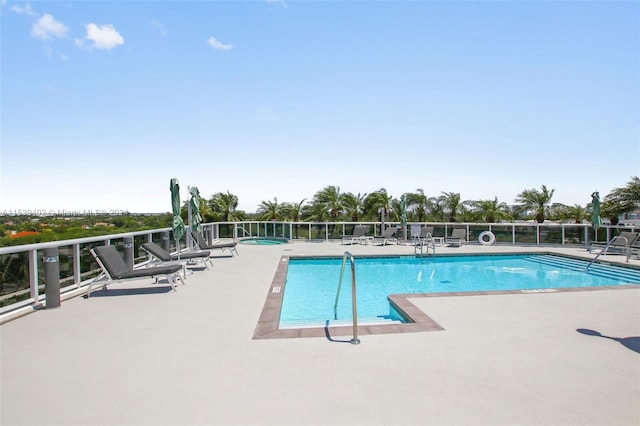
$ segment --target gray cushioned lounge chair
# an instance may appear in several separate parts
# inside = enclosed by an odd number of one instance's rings
[[[387,244],[388,243],[392,243],[392,242],[397,244],[397,240],[396,236],[395,236],[398,230],[398,228],[394,227],[388,227],[383,233],[381,236],[376,236],[374,239],[374,244],[377,242],[381,242],[383,246]]]
[[[640,233],[629,231],[622,231],[619,235],[615,236],[608,242],[592,242],[587,251],[591,252],[594,250],[600,250],[600,253],[605,255],[609,253],[613,254],[628,253],[629,250],[633,250],[635,247],[640,245],[639,241],[640,239]]]
[[[158,266],[153,266],[136,269],[130,268],[126,263],[123,258],[114,246],[100,246],[89,250],[104,273],[91,282],[87,291],[86,297],[89,298],[93,287],[101,284],[104,290],[110,284],[116,281],[135,279],[147,277],[155,278],[160,277],[165,277],[173,290],[176,291],[175,285],[178,280],[183,281],[178,272],[184,267],[178,263],[169,264]]]
[[[446,245],[459,247],[466,242],[466,229],[462,228],[453,229],[450,237],[446,237],[445,242]]]
[[[192,262],[201,262],[208,271],[209,269],[207,264],[207,260],[213,267],[213,263],[210,257],[210,251],[206,250],[186,251],[175,254],[169,252],[155,243],[152,242],[142,243],[141,248],[146,252],[152,256],[152,263],[175,262],[191,263]]]
[[[236,249],[238,243],[237,240],[227,241],[220,241],[209,243],[205,240],[201,234],[197,233],[191,233],[197,245],[200,250],[208,250],[221,249],[224,253],[224,250],[229,250],[233,257],[234,253],[238,256],[237,247]]]
[[[348,242],[352,245],[355,243],[359,243],[363,241],[366,243],[367,239],[366,235],[365,235],[368,227],[365,225],[355,225],[352,236],[343,236],[342,244]]]

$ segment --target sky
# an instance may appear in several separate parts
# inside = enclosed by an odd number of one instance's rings
[[[511,204],[524,189],[554,188],[553,202],[586,205],[596,189],[602,197],[640,174],[640,1],[166,1],[61,1],[29,2],[0,0],[0,212],[107,212],[158,213],[171,211],[169,181],[178,178],[183,202],[188,198],[187,187],[196,186],[203,197],[227,191],[239,197],[239,209],[254,213],[262,200],[299,203],[329,185],[340,186],[340,191],[365,194],[384,188],[394,197],[421,189],[430,197],[447,192],[460,193],[462,201],[495,199]]]

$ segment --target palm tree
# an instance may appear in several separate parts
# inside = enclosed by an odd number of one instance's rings
[[[331,217],[332,221],[337,221],[338,217],[345,211],[345,198],[340,192],[340,186],[329,185],[314,195],[314,201],[324,207]]]
[[[444,207],[444,211],[447,211],[449,215],[447,220],[450,222],[456,222],[456,218],[457,214],[462,208],[461,202],[461,198],[459,193],[446,192],[442,192],[442,196],[439,198],[440,204]]]
[[[590,216],[590,212],[587,208],[577,204],[570,206],[559,203],[552,204],[552,209],[555,218],[564,221],[573,221],[573,223],[583,223],[584,220],[589,220]]]
[[[327,220],[327,213],[324,206],[315,199],[309,203],[303,206],[300,213],[304,221],[323,222]]]
[[[345,212],[351,219],[351,221],[356,222],[358,221],[360,214],[364,214],[364,201],[367,194],[363,194],[359,193],[355,195],[349,192],[344,194],[344,200]]]
[[[418,188],[415,193],[407,193],[407,208],[411,209],[415,212],[416,218],[419,222],[424,222],[426,217],[427,212],[431,203],[429,199],[425,194],[423,189]]]
[[[293,203],[292,205],[292,209],[291,214],[293,223],[294,222],[298,222],[299,220],[303,205],[307,198],[303,198],[299,203]],[[298,226],[300,226],[296,224],[295,227],[295,237],[297,240],[298,236]]]
[[[546,217],[549,213],[549,205],[550,201],[553,196],[555,189],[548,190],[546,186],[542,185],[540,191],[533,189],[528,189],[521,192],[517,197],[515,201],[520,204],[520,207],[525,210],[535,212],[535,220],[539,223],[543,223]]]
[[[242,220],[243,218],[243,214],[236,211],[238,204],[238,197],[227,190],[226,194],[221,192],[213,195],[209,201],[209,206],[214,216],[216,216],[219,221],[224,221],[228,222]]]
[[[293,205],[292,214],[292,221],[294,222],[298,222],[302,208],[303,205],[306,200],[306,198],[305,198],[300,201],[300,202],[291,204]]]
[[[385,188],[382,188],[378,190],[371,193],[365,198],[364,203],[366,214],[369,217],[378,217],[378,215],[383,212],[385,219],[392,210],[392,203],[393,197],[388,194]]]
[[[473,201],[469,203],[474,209],[473,214],[480,220],[489,223],[495,223],[501,220],[508,220],[512,218],[509,206],[503,202],[499,202],[497,196],[492,200],[481,200]]]
[[[279,209],[279,205],[275,197],[273,202],[269,201],[265,201],[263,200],[256,210],[259,215],[259,220],[266,221],[271,220],[275,220],[279,219],[280,215]]]
[[[614,225],[618,223],[619,216],[625,213],[633,211],[640,206],[640,179],[634,175],[624,188],[614,188],[603,200],[601,212],[603,216],[609,218]]]

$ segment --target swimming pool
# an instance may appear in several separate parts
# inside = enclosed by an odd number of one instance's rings
[[[546,254],[526,255],[488,255],[420,257],[365,257],[356,259],[358,322],[407,322],[390,304],[388,298],[390,294],[495,291],[504,290],[516,290],[537,292],[571,288],[620,286],[640,284],[640,270],[594,263],[587,272],[588,261]],[[342,262],[342,258],[291,258],[289,262],[280,314],[280,328],[324,325],[328,320],[335,321],[333,309]],[[347,323],[351,318],[351,296],[349,275],[345,274],[342,291],[338,306],[338,319]]]
[[[251,238],[247,238],[239,240],[241,244],[252,245],[274,245],[287,244],[288,240],[283,238],[279,238],[257,237],[253,237]]]

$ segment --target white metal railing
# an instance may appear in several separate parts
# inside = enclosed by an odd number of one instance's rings
[[[37,308],[43,306],[45,299],[41,291],[44,284],[42,255],[45,248],[59,248],[61,253],[61,295],[63,299],[82,293],[88,283],[99,269],[88,252],[92,246],[107,244],[123,244],[125,238],[133,238],[135,248],[125,251],[126,259],[131,265],[149,260],[143,255],[136,257],[134,252],[141,243],[157,239],[166,249],[177,250],[175,240],[170,238],[171,227],[150,230],[25,245],[0,247],[0,303],[7,303],[10,298],[17,298],[16,302],[0,308],[0,323],[5,314],[24,307]],[[465,227],[469,243],[474,242],[481,232],[490,231],[495,235],[497,244],[532,245],[588,246],[592,229],[591,224],[560,224],[548,222],[541,224],[526,222],[504,223],[463,223],[409,222],[404,226],[409,227],[413,224],[424,226],[434,226],[434,237],[450,235],[453,228]],[[303,241],[341,241],[344,236],[351,235],[356,224],[363,224],[369,227],[368,235],[375,236],[381,235],[383,223],[379,222],[314,222],[240,221],[207,223],[203,224],[203,232],[209,239],[255,237],[275,237]],[[609,241],[619,231],[626,230],[637,231],[638,228],[626,226],[603,226],[598,230],[599,241]],[[8,261],[16,262],[18,271],[14,274],[6,274]],[[192,247],[190,232],[180,244],[180,248]],[[386,222],[385,226],[403,226],[398,222]]]

